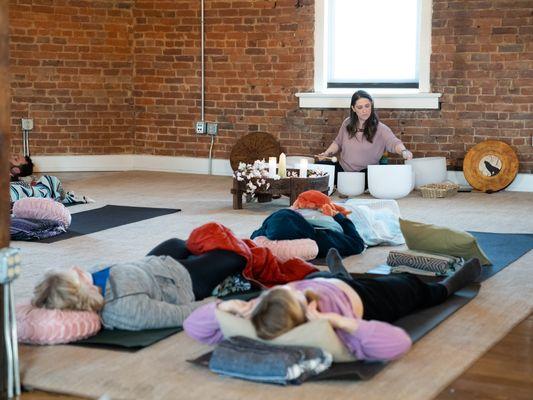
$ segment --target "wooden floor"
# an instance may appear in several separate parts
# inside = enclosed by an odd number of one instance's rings
[[[473,399],[494,400],[510,399],[508,400],[531,400],[533,396],[533,313],[517,326],[501,341],[494,346],[436,397],[436,400],[450,400],[454,399],[467,400]],[[53,399],[66,400],[77,400],[82,398],[67,396],[61,396],[51,393],[37,392],[26,392],[21,396],[21,400],[49,400]]]

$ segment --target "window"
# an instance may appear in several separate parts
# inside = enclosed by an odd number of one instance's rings
[[[365,89],[373,95],[377,108],[438,108],[438,99],[441,94],[429,93],[429,66],[431,46],[431,0],[315,0],[315,66],[314,93],[298,93],[301,107],[333,108],[348,107],[351,95],[355,89]]]

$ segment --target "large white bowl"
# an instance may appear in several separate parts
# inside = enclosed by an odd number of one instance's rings
[[[423,185],[433,183],[439,183],[443,182],[447,179],[446,158],[444,157],[428,157],[426,158],[417,158],[405,161],[405,163],[412,166],[415,172],[415,187],[418,188]]]
[[[406,196],[411,192],[414,187],[415,176],[411,165],[368,165],[368,185],[370,194],[376,198],[385,199],[398,199]]]
[[[339,172],[337,176],[337,190],[342,194],[348,196],[357,196],[364,193],[365,187],[365,172]]]

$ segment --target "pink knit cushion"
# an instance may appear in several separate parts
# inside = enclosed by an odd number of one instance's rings
[[[13,206],[13,213],[15,217],[20,218],[44,219],[58,221],[62,223],[67,229],[70,225],[71,221],[71,215],[68,209],[62,204],[49,198],[34,198],[28,197],[16,201]]]
[[[58,344],[71,342],[79,340],[95,335],[101,328],[100,316],[96,312],[86,311],[54,310],[35,307],[29,304],[21,304],[16,306],[16,316],[18,332],[18,341],[23,343],[36,344]]]
[[[292,258],[298,257],[308,261],[316,258],[319,250],[316,242],[310,239],[279,240],[270,240],[264,236],[259,236],[253,239],[258,246],[269,248],[274,255],[278,257],[280,261],[284,262]]]

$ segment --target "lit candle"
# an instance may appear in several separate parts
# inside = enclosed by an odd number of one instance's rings
[[[282,178],[285,178],[286,176],[286,155],[283,153],[281,153],[279,157],[278,171],[278,175]]]
[[[307,178],[307,177],[308,159],[301,159],[300,162],[299,177],[302,178]]]
[[[276,165],[277,161],[276,157],[269,157],[269,177],[272,178],[276,175]]]

